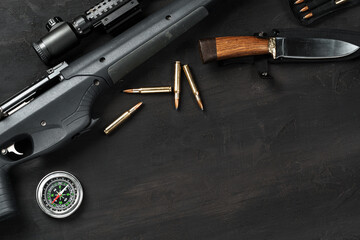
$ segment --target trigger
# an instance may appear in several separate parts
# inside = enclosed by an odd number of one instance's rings
[[[79,136],[90,131],[99,120],[100,119],[91,119],[91,121],[89,125],[83,130],[76,135]]]
[[[12,145],[5,149],[1,149],[3,150],[1,151],[3,155],[6,155],[8,153],[13,153],[19,156],[23,156],[25,154],[23,153],[18,152],[16,148],[15,149],[15,144],[12,144]]]

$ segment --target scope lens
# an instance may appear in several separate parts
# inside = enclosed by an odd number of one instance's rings
[[[79,44],[79,40],[76,34],[67,22],[62,22],[48,33],[48,34],[37,42],[33,43],[33,47],[42,61],[47,64],[54,58],[63,54],[74,47]]]

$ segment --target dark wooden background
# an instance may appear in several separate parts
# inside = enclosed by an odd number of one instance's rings
[[[197,51],[197,39],[205,37],[235,35],[247,35],[274,28],[299,27],[290,14],[284,1],[240,0],[226,0],[212,16],[145,63],[136,71],[125,78],[126,83],[104,98],[111,101],[102,107],[102,121],[89,133],[56,152],[14,168],[11,177],[17,198],[19,214],[16,218],[0,224],[0,239],[238,239],[272,239],[347,240],[360,239],[360,67],[360,60],[340,63],[272,65],[271,70],[276,80],[275,85],[259,79],[254,66],[243,63],[220,68],[217,64],[202,65]],[[48,18],[58,14],[68,21],[99,0],[26,0],[22,1],[0,0],[0,99],[4,100],[42,75],[45,68],[31,48],[31,43],[45,33],[44,24]],[[54,170],[64,170],[75,174],[82,182],[85,192],[84,202],[78,212],[68,219],[55,220],[42,213],[35,200],[35,189],[41,177]],[[179,113],[174,110],[172,95],[126,95],[120,92],[123,88],[168,85],[172,84],[173,63],[176,59],[191,65],[207,111],[201,112],[197,107],[187,82],[183,81],[181,107]],[[354,8],[333,16],[314,27],[360,30],[359,8]],[[120,114],[140,101],[144,101],[144,106],[133,119],[108,138],[102,134],[104,127]],[[71,54],[70,60],[108,41],[112,37],[95,35],[79,49]],[[150,0],[146,12],[150,13],[167,4],[170,0]]]

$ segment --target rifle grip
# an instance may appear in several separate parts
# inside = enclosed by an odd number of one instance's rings
[[[225,37],[206,39],[199,41],[200,52],[203,63],[207,63],[218,60],[223,60],[240,57],[249,56],[260,55],[264,55],[269,54],[269,39],[264,39],[256,37],[248,36],[242,36],[238,37]]]
[[[8,174],[5,170],[0,168],[0,221],[4,220],[11,217],[16,214],[15,200]]]

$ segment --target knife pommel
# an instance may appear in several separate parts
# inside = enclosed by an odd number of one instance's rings
[[[217,51],[216,42],[216,38],[211,38],[207,39],[204,39],[199,41],[199,46],[201,58],[204,64],[205,63],[211,62],[217,60]]]
[[[201,56],[204,63],[206,63],[218,60],[223,60],[240,57],[258,55],[265,55],[271,53],[269,48],[270,44],[269,39],[264,39],[256,37],[250,36],[241,36],[239,37],[224,37],[208,39],[200,40],[199,43]]]

